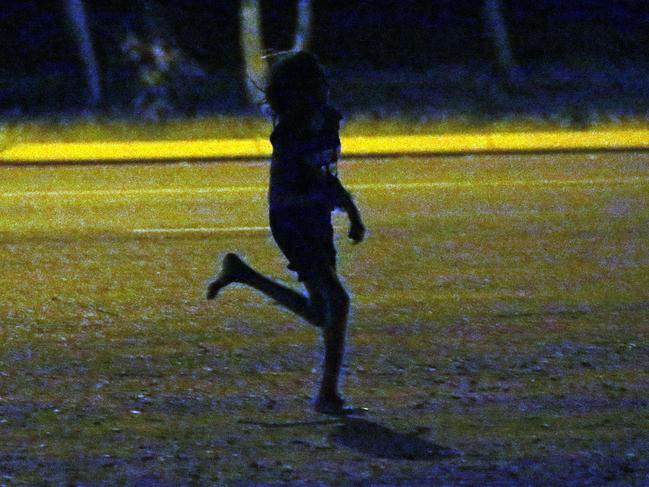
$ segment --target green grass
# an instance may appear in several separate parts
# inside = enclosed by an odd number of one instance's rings
[[[234,249],[263,272],[291,282],[282,258],[266,232],[224,233],[132,234],[131,229],[266,226],[266,164],[192,164],[77,167],[2,168],[0,184],[0,280],[0,481],[10,485],[127,484],[195,485],[308,481],[328,484],[465,482],[472,485],[565,484],[642,481],[649,471],[645,454],[649,439],[649,310],[648,155],[642,154],[383,159],[341,164],[342,179],[352,187],[368,183],[447,182],[458,185],[354,191],[370,232],[367,242],[354,247],[344,239],[345,218],[337,216],[340,271],[354,298],[344,388],[351,401],[371,408],[365,423],[325,422],[309,408],[317,383],[321,347],[317,332],[247,289],[229,288],[214,304],[203,301],[204,286],[219,255]],[[411,431],[439,453],[423,460],[407,459],[421,449]],[[247,192],[219,193],[202,189],[255,186]],[[155,188],[185,188],[183,193],[155,192]]]

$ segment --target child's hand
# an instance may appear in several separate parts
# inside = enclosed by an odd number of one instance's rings
[[[348,236],[355,244],[362,242],[364,239],[366,230],[363,224],[359,221],[352,221],[350,229]]]

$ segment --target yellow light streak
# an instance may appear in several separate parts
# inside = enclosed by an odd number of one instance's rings
[[[522,132],[510,133],[431,135],[374,136],[343,137],[343,154],[348,157],[393,155],[398,154],[446,154],[469,153],[591,150],[618,150],[649,149],[649,131],[645,130],[613,131]],[[271,152],[271,146],[268,140],[263,138],[243,139],[155,141],[103,142],[53,143],[19,143],[0,152],[0,162],[22,162],[26,163],[43,162],[124,161],[216,159],[248,159],[252,160],[268,158]]]

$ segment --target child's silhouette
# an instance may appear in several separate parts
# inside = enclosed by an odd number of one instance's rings
[[[275,64],[266,91],[266,98],[274,117],[274,129],[271,136],[273,148],[269,194],[269,213],[272,235],[289,262],[288,268],[296,272],[306,288],[307,297],[260,274],[245,263],[236,254],[228,253],[223,260],[221,272],[208,286],[207,299],[213,299],[222,288],[233,282],[246,284],[262,292],[324,332],[325,356],[321,386],[315,406],[318,412],[337,415],[350,413],[338,391],[338,382],[344,349],[346,326],[349,308],[349,297],[337,276],[331,212],[337,207],[346,211],[350,220],[349,238],[356,242],[363,241],[365,230],[360,215],[350,195],[343,187],[336,174],[336,165],[340,151],[339,126],[341,115],[328,104],[328,86],[322,69],[313,55],[301,51]]]

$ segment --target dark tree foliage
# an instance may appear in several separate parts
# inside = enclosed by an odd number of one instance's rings
[[[484,0],[318,0],[313,2],[313,28],[310,46],[324,64],[349,72],[362,73],[369,69],[397,72],[431,73],[443,66],[468,67],[476,72],[493,57],[493,48],[486,34],[481,16]],[[513,57],[523,70],[559,63],[587,66],[596,73],[598,66],[615,67],[649,62],[649,2],[627,0],[502,0],[502,9],[508,30]],[[0,111],[17,107],[46,106],[51,110],[83,104],[84,68],[69,34],[60,0],[0,1]],[[243,61],[239,40],[239,0],[155,0],[179,50],[198,63],[210,78],[209,86],[193,85],[197,92],[205,88],[213,90],[202,98],[216,100],[213,110],[239,103],[229,93],[237,91]],[[146,28],[142,8],[144,0],[94,0],[85,2],[94,46],[103,77],[105,91],[114,103],[123,105],[133,98],[133,79],[137,79],[137,70],[129,63],[120,47],[129,32],[140,33]],[[261,0],[263,38],[265,47],[280,50],[292,47],[297,0]],[[639,88],[622,79],[626,91],[637,93]],[[467,86],[445,88],[465,92]]]
[[[482,0],[441,0],[434,2],[419,0],[383,0],[363,1],[321,0],[314,3],[314,48],[326,62],[361,62],[381,66],[403,65],[425,67],[441,62],[460,62],[479,58],[488,54],[480,17]],[[616,57],[647,56],[646,41],[649,37],[649,3],[630,0],[611,1],[606,0],[504,0],[504,5],[516,58],[524,62],[553,57],[603,56]],[[65,65],[77,61],[69,48],[60,3],[47,0],[23,0],[19,2],[2,2],[0,9],[1,68],[21,71],[66,69]],[[235,68],[241,61],[238,45],[238,1],[178,0],[173,2],[159,2],[184,51],[188,52],[208,68]],[[87,4],[91,24],[97,39],[97,48],[102,64],[115,60],[120,37],[126,29],[140,27],[142,20],[137,1],[115,0],[96,0]],[[291,46],[296,2],[288,0],[262,1],[264,39],[268,47],[282,49]]]

